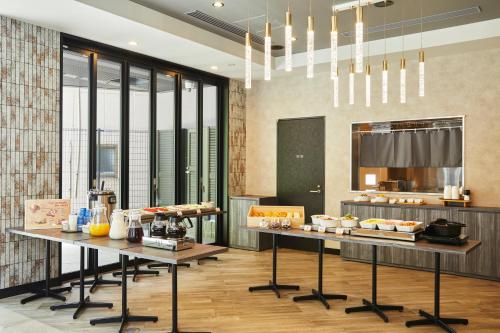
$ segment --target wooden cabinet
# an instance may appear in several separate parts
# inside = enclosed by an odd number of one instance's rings
[[[247,223],[247,214],[251,205],[275,205],[277,201],[275,197],[251,196],[235,196],[230,198],[229,209],[229,247],[251,250],[257,251],[261,251],[272,247],[272,237],[270,234],[260,233],[243,229],[240,227],[245,227]]]
[[[423,222],[427,225],[439,218],[444,218],[449,220],[463,223],[467,225],[464,231],[471,239],[476,239],[482,242],[481,246],[466,257],[446,254],[442,255],[442,269],[446,272],[462,275],[500,280],[500,265],[496,264],[500,257],[500,209],[473,207],[469,208],[436,206],[432,205],[418,206],[361,203],[349,201],[341,202],[341,215],[349,213],[362,219],[371,218],[382,218],[391,219],[414,220]],[[432,253],[421,252],[394,248],[380,248],[378,254],[379,263],[412,268],[427,269],[433,269],[434,262]],[[371,259],[371,247],[362,245],[342,244],[341,249],[341,254],[344,259],[367,261]]]

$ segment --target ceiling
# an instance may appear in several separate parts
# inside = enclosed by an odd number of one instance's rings
[[[381,8],[370,5],[364,10],[365,26],[370,27],[376,31],[369,33],[365,40],[383,39],[384,11],[386,16],[386,37],[401,36],[401,22],[404,22],[404,34],[420,32],[420,2],[422,6],[422,15],[424,19],[423,30],[427,31],[445,28],[498,18],[500,17],[500,1],[496,0],[393,0],[394,4],[385,8]],[[238,42],[243,43],[244,39],[235,34],[199,20],[185,14],[197,10],[242,29],[246,30],[249,21],[251,33],[263,36],[263,30],[266,19],[266,0],[226,0],[224,8],[216,8],[212,6],[213,0],[131,0],[134,2]],[[284,45],[284,14],[289,3],[293,17],[293,34],[298,38],[294,43],[294,52],[304,52],[306,48],[307,17],[309,13],[309,0],[268,0],[269,21],[272,25],[272,34],[273,45]],[[329,48],[330,38],[331,4],[335,1],[329,0],[311,0],[312,14],[315,18],[315,49]],[[338,24],[340,35],[340,45],[351,44],[350,32],[354,25],[354,10],[348,10],[338,13]],[[336,4],[351,2],[346,0],[336,0]],[[283,51],[274,51],[275,56],[283,55]],[[263,49],[262,45],[254,43],[255,47]]]

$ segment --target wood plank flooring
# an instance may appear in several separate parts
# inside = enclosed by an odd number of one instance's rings
[[[371,266],[367,264],[344,261],[339,256],[325,255],[324,266],[324,292],[348,294],[348,301],[330,300],[331,309],[327,310],[317,301],[293,303],[292,296],[310,294],[310,289],[316,287],[317,275],[317,254],[281,249],[278,253],[278,278],[280,283],[301,285],[301,291],[284,291],[280,300],[270,292],[248,292],[248,286],[266,284],[271,276],[271,251],[260,253],[231,249],[228,253],[219,256],[219,261],[206,261],[199,265],[193,263],[191,268],[179,267],[179,311],[180,329],[184,331],[210,331],[214,333],[280,333],[299,332],[318,333],[331,332],[348,333],[369,332],[395,332],[422,333],[445,332],[430,326],[410,328],[404,326],[405,321],[419,318],[418,309],[433,311],[434,273],[379,266],[379,304],[405,305],[405,312],[387,312],[391,322],[385,323],[372,313],[345,314],[344,307],[361,305],[361,299],[371,297]],[[115,307],[111,310],[89,309],[77,320],[72,319],[73,310],[50,311],[49,306],[57,302],[46,299],[23,305],[18,304],[22,296],[0,300],[0,333],[44,332],[117,332],[117,325],[89,326],[88,319],[119,314],[120,308],[120,287],[103,287],[90,296],[93,301],[114,301]],[[461,277],[442,275],[442,315],[449,317],[464,317],[470,320],[469,326],[454,325],[458,332],[491,333],[500,331],[500,283]],[[165,269],[159,277],[142,277],[135,284],[129,279],[129,306],[131,314],[159,315],[159,323],[132,323],[127,332],[165,332],[170,329],[171,289],[171,278]],[[67,299],[74,302],[79,295],[76,287]]]

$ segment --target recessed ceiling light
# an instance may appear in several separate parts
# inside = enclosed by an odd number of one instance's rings
[[[297,40],[297,37],[296,36],[292,36],[292,39],[290,40],[295,41]]]
[[[133,41],[129,41],[128,45],[129,44],[131,46],[137,46],[138,45],[137,42]]]
[[[224,6],[224,4],[223,0],[217,0],[213,2],[212,5],[213,7],[220,8]]]
[[[273,51],[281,50],[285,48],[284,47],[283,45],[272,45],[271,48]]]
[[[379,7],[380,8],[392,6],[395,3],[391,0],[387,0],[387,1],[378,2],[374,4],[375,7]]]
[[[209,68],[212,70],[216,70],[214,71],[218,70],[218,66],[214,65]]]

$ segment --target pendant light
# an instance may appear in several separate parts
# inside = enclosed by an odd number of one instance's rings
[[[363,20],[363,10],[361,6],[361,2],[360,0],[358,6],[356,9],[355,37],[355,46],[356,44],[355,51],[356,73],[363,73],[363,35],[364,31]]]
[[[292,15],[290,9],[290,5],[288,5],[288,10],[286,11],[285,20],[285,71],[290,72],[288,71],[292,71]]]
[[[333,13],[331,19],[331,31],[330,35],[331,39],[331,48],[330,52],[331,68],[331,79],[334,80],[338,75],[338,35],[337,20],[336,11],[337,10],[333,9]],[[333,8],[335,8],[335,2],[332,7]]]
[[[406,102],[406,62],[404,50],[405,49],[404,40],[404,7],[402,3],[402,10],[401,8],[402,13],[401,18],[401,28],[402,50],[402,56],[400,62],[400,103],[405,104]]]
[[[250,21],[249,9],[249,5],[248,0],[247,1],[247,12],[248,16],[247,21],[247,31],[245,37],[245,86],[246,90],[251,88],[252,78],[252,71],[251,67],[252,57],[252,50],[251,41],[250,26],[249,19]]]
[[[314,76],[314,18],[312,15],[312,0],[310,0],[309,3],[309,12],[307,30],[307,78],[313,78]]]
[[[420,39],[421,45],[419,53],[419,96],[424,98],[425,94],[425,58],[422,39],[423,39],[423,26],[422,5],[422,0],[420,0]]]
[[[264,50],[264,79],[267,81],[271,80],[271,24],[269,21],[269,11],[268,0],[266,0],[266,22],[265,27]]]
[[[355,70],[354,65],[351,60],[351,63],[349,69],[349,104],[352,105],[354,104],[354,80]]]
[[[365,71],[365,106],[370,108],[371,104],[371,76],[370,55],[370,45],[369,36],[367,32],[367,63]],[[368,26],[368,21],[367,23],[367,28]]]
[[[334,77],[333,78],[333,102],[334,108],[338,108],[339,106],[339,80],[338,73],[335,73]]]
[[[386,32],[386,14],[387,0],[385,0],[384,3],[384,58],[382,64],[382,101],[383,105],[388,103],[388,64],[386,55],[387,51]]]

